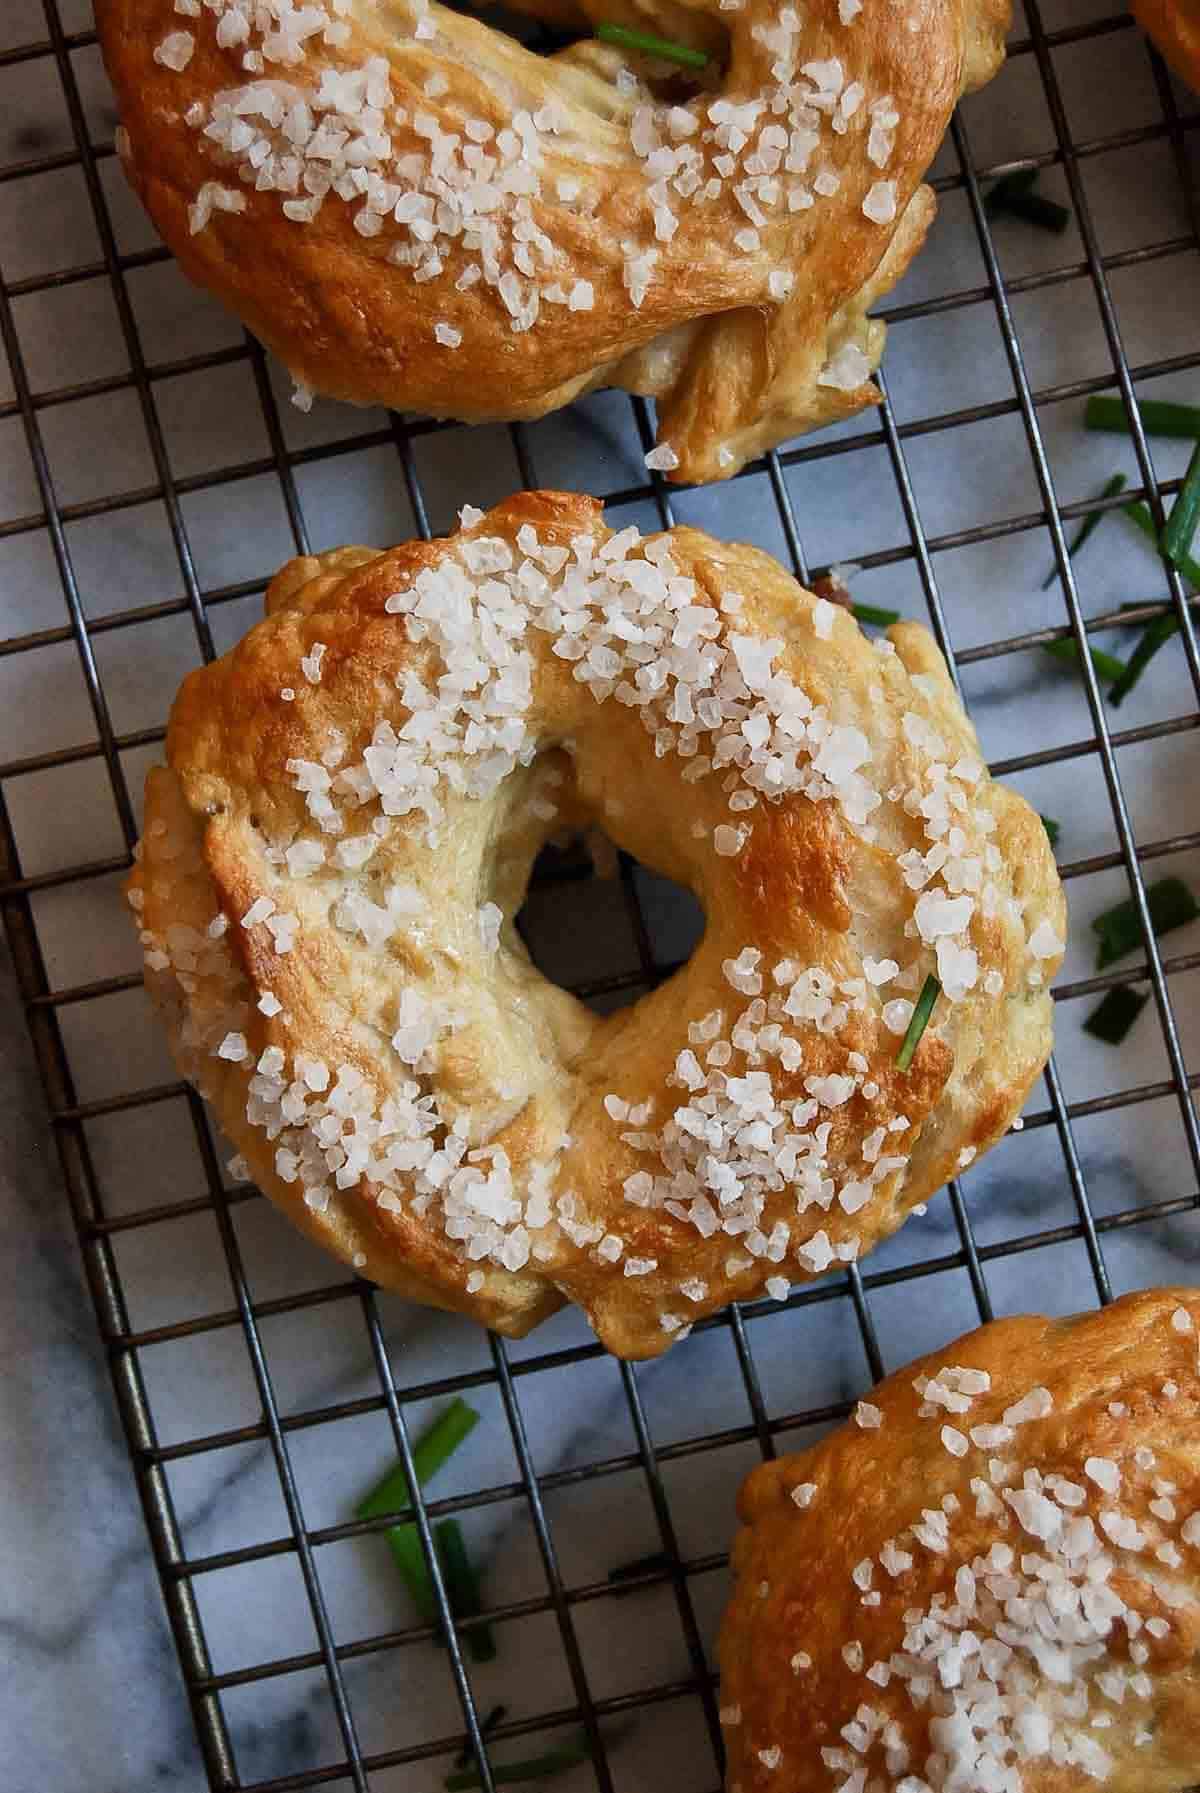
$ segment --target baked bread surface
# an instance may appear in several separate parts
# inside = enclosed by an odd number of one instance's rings
[[[847,612],[807,593],[766,554],[680,527],[655,538],[606,529],[597,502],[570,494],[522,493],[447,539],[378,551],[352,547],[289,563],[269,587],[266,617],[229,654],[185,680],[170,718],[165,765],[149,774],[141,858],[130,882],[154,992],[182,1067],[207,1095],[260,1187],[312,1234],[376,1281],[518,1334],[570,1298],[618,1354],[652,1356],[706,1312],[857,1259],[1008,1127],[1050,1051],[1052,978],[1066,929],[1062,894],[1042,823],[1018,796],[990,780],[933,639],[911,623],[872,643]],[[600,1017],[539,975],[513,925],[536,853],[552,835],[598,825],[639,860],[696,892],[707,923],[691,961],[630,1008]],[[896,1054],[921,983],[935,969],[947,988],[906,1072]]]
[[[541,57],[481,21],[426,0],[208,1],[182,16],[171,0],[97,0],[97,24],[123,123],[117,142],[129,177],[187,274],[220,296],[309,388],[334,397],[465,420],[535,418],[597,385],[615,383],[657,399],[665,469],[686,480],[724,478],[766,447],[879,402],[871,379],[885,331],[866,311],[902,274],[934,215],[933,192],[921,183],[961,91],[984,82],[1001,62],[1009,0],[812,0],[801,9],[754,0],[730,9],[665,0],[552,0],[526,8],[570,29],[622,21],[711,54],[697,88],[675,70],[588,39]]]
[[[744,1483],[733,1563],[736,1582],[720,1635],[721,1700],[730,1789],[791,1793],[997,1789],[999,1793],[1169,1793],[1195,1785],[1200,1766],[1200,1296],[1194,1288],[1133,1293],[1103,1311],[1065,1320],[1029,1316],[996,1321],[897,1372],[871,1393],[869,1405],[811,1450],[761,1466]]]
[[[1200,0],[1135,0],[1132,10],[1139,23],[1150,36],[1177,74],[1195,90],[1200,91]]]

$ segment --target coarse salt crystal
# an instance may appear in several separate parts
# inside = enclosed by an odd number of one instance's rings
[[[1029,937],[1028,944],[1029,950],[1036,958],[1047,959],[1055,957],[1064,951],[1064,941],[1056,934],[1049,921],[1041,921]]]
[[[816,384],[846,391],[854,391],[867,380],[871,372],[871,363],[868,357],[855,343],[844,343],[830,358],[818,375]]]
[[[824,597],[817,599],[812,612],[812,621],[815,634],[821,639],[831,639],[836,613],[836,607]]]
[[[867,1402],[860,1400],[856,1405],[853,1416],[855,1422],[861,1429],[879,1429],[883,1422],[883,1414],[881,1409]]]
[[[679,467],[679,456],[669,443],[662,443],[646,453],[644,463],[648,469],[660,471],[670,471]]]
[[[168,34],[156,47],[153,53],[155,61],[175,72],[180,72],[186,69],[193,55],[195,40],[191,33],[183,31]]]
[[[459,348],[463,340],[461,331],[448,323],[439,320],[434,327],[435,340],[441,345],[453,349]]]
[[[880,181],[873,184],[865,196],[862,205],[862,211],[867,218],[881,225],[889,223],[895,219],[897,207],[897,192],[896,183],[891,181]]]
[[[1121,1481],[1120,1471],[1116,1463],[1107,1458],[1089,1457],[1084,1464],[1084,1474],[1106,1493],[1114,1494],[1118,1491]]]
[[[1047,1417],[1053,1409],[1053,1398],[1045,1387],[1038,1386],[1031,1390],[1020,1400],[1005,1410],[1002,1416],[1003,1423],[1007,1426],[1018,1426],[1029,1421]]]
[[[1194,1330],[1194,1323],[1190,1312],[1182,1306],[1174,1310],[1171,1321],[1172,1328],[1177,1334],[1188,1334]]]
[[[817,1484],[809,1482],[796,1485],[790,1490],[790,1497],[795,1505],[803,1511],[810,1506],[817,1491]]]

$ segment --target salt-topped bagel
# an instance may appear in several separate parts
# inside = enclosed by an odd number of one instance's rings
[[[637,25],[710,54],[698,75],[587,39],[546,57],[434,0],[97,0],[98,29],[123,120],[118,142],[127,172],[185,271],[224,299],[293,371],[305,390],[464,420],[535,418],[599,384],[616,383],[659,400],[659,465],[687,480],[722,478],[770,445],[878,402],[871,378],[885,334],[866,309],[897,280],[923,238],[935,205],[922,181],[960,92],[989,78],[1001,60],[1009,0],[585,0],[529,0],[528,10],[583,31],[603,19]]]
[[[375,1280],[518,1334],[569,1297],[617,1353],[654,1355],[700,1314],[855,1260],[1007,1128],[1050,1050],[1050,979],[1062,951],[1063,899],[1042,823],[1019,797],[990,781],[939,654],[925,629],[906,623],[871,643],[847,612],[804,591],[767,555],[683,527],[655,537],[609,532],[591,499],[527,492],[441,540],[292,561],[269,588],[266,618],[226,657],[188,676],[172,710],[165,767],[150,773],[141,861],[131,880],[150,976],[183,1068],[205,1090],[260,1186],[312,1233]],[[695,890],[707,917],[703,939],[686,967],[630,1009],[600,1018],[539,976],[513,927],[536,852],[558,829],[598,824],[640,860]],[[908,1070],[897,1056],[916,998],[930,972],[945,986]]]
[[[1194,89],[1200,92],[1200,0],[1135,0],[1132,10],[1140,25],[1154,40],[1163,55],[1182,79]]]
[[[1013,1318],[989,1324],[888,1378],[847,1424],[809,1451],[761,1466],[744,1485],[733,1561],[736,1581],[720,1637],[721,1709],[733,1793],[1087,1793],[1183,1793],[1200,1773],[1200,1296],[1194,1288],[1140,1292],[1078,1319]]]

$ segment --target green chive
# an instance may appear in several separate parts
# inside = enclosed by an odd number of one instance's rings
[[[853,615],[860,624],[869,624],[885,628],[900,621],[900,613],[894,610],[867,604],[854,603],[851,607]]]
[[[595,29],[595,37],[618,47],[642,52],[689,67],[699,69],[706,67],[710,59],[705,52],[634,29],[611,23],[601,23]]]
[[[1068,550],[1069,557],[1074,558],[1097,526],[1108,513],[1100,510],[1091,512],[1084,520]],[[1096,502],[1116,496],[1127,484],[1126,475],[1118,472],[1112,476],[1092,502]],[[1057,575],[1057,568],[1052,568],[1042,583],[1042,590],[1048,589]]]
[[[1003,178],[991,188],[985,199],[985,211],[992,216],[999,213],[1017,217],[1055,234],[1061,234],[1066,230],[1071,218],[1069,209],[1033,191],[1038,175],[1038,170],[1025,170]]]
[[[1108,991],[1098,1006],[1083,1022],[1083,1031],[1109,1045],[1117,1046],[1124,1041],[1149,998],[1147,993],[1140,994],[1127,986],[1117,986]]]
[[[1112,687],[1108,695],[1111,704],[1116,708],[1135,686],[1150,661],[1158,651],[1179,629],[1179,621],[1174,615],[1166,615],[1155,620],[1146,627],[1128,662],[1125,672]]]
[[[1163,553],[1174,565],[1182,570],[1184,561],[1189,558],[1189,551],[1200,520],[1200,441],[1192,453],[1184,480],[1167,519],[1162,538]]]
[[[503,1720],[507,1716],[508,1708],[503,1704],[496,1704],[479,1725],[480,1736],[485,1739]],[[461,1750],[455,1762],[455,1768],[462,1769],[468,1766],[472,1751],[469,1746]]]
[[[663,1552],[657,1552],[618,1566],[608,1572],[607,1579],[611,1584],[618,1584],[649,1573],[669,1572],[672,1560]],[[640,1590],[617,1587],[613,1589],[617,1598]]]
[[[1200,438],[1200,407],[1167,401],[1140,400],[1137,407],[1143,428],[1147,434],[1178,439]],[[1130,423],[1123,398],[1104,395],[1093,395],[1086,401],[1084,422],[1086,428],[1095,431],[1131,435]]]
[[[526,1781],[549,1779],[591,1757],[591,1749],[585,1736],[581,1734],[578,1741],[531,1759],[491,1767],[494,1784],[516,1784]],[[446,1776],[444,1784],[447,1793],[466,1793],[482,1784],[477,1768],[471,1768]]]
[[[919,1042],[925,1030],[941,989],[940,981],[931,973],[925,981],[912,1013],[909,1024],[898,1053],[896,1062],[898,1071],[907,1071],[910,1067]]]
[[[1061,826],[1058,821],[1042,814],[1040,817],[1052,848],[1056,847],[1060,836]]]
[[[1004,209],[1006,202],[1015,197],[1021,197],[1031,192],[1039,176],[1039,169],[1032,168],[1014,172],[1000,178],[993,184],[984,198],[984,210],[990,214]]]
[[[465,1440],[479,1422],[479,1414],[457,1396],[418,1439],[412,1452],[418,1485],[423,1487]],[[358,1519],[369,1519],[391,1514],[402,1516],[411,1510],[411,1491],[402,1461],[390,1471],[358,1505],[356,1512]]]
[[[387,1543],[399,1572],[421,1619],[427,1624],[436,1624],[439,1619],[439,1608],[433,1582],[425,1560],[416,1526],[410,1523],[390,1528],[385,1535]]]
[[[1150,541],[1161,554],[1162,550],[1157,530],[1150,512],[1143,502],[1135,501],[1123,507],[1123,512]],[[1200,588],[1200,563],[1185,552],[1174,563],[1193,586]]]
[[[455,1618],[471,1618],[482,1612],[483,1606],[477,1573],[468,1553],[460,1524],[451,1517],[434,1527],[435,1542],[442,1567],[450,1607]],[[493,1661],[497,1653],[494,1637],[489,1626],[471,1627],[465,1633],[473,1662]]]
[[[1091,925],[1099,940],[1096,968],[1102,970],[1142,946],[1142,934],[1136,907],[1131,898],[1094,918]],[[1146,898],[1153,930],[1156,937],[1183,926],[1200,915],[1200,908],[1190,888],[1178,877],[1167,877],[1146,887]]]
[[[1125,663],[1114,656],[1094,647],[1089,647],[1089,654],[1098,679],[1109,682],[1122,678],[1126,670]],[[1060,661],[1078,663],[1079,657],[1078,642],[1069,638],[1045,644],[1044,651]]]

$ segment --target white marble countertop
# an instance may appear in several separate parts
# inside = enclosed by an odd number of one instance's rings
[[[0,1199],[7,1243],[0,1278],[0,1725],[7,1786],[61,1793],[196,1793],[205,1786],[8,960],[0,966]],[[888,307],[975,288],[984,299],[894,323],[884,371],[952,642],[959,651],[1066,619],[1049,543],[1031,460],[967,199],[948,190],[930,244]],[[261,583],[295,547],[275,473],[202,483],[214,470],[271,456],[240,329],[161,261],[129,271],[126,284],[150,366],[213,352],[219,365],[154,379],[154,399],[191,549],[220,651],[254,620]],[[520,1372],[514,1382],[538,1474],[558,1473],[544,1504],[565,1585],[578,1589],[662,1545],[619,1366],[597,1356]],[[123,853],[126,845],[101,758],[65,754],[97,734],[74,644],[56,640],[0,659],[0,776],[23,875],[52,874]],[[155,464],[129,387],[37,411],[58,503],[76,507],[65,534],[89,622],[184,595],[165,507],[156,496],[89,518],[88,501],[155,485]],[[1193,230],[1169,143],[1158,134],[1080,161],[1124,345],[1133,364],[1191,359],[1140,390],[1200,402],[1196,248],[1138,259],[1136,252]],[[285,1417],[358,1402],[352,1414],[286,1434],[307,1526],[337,1527],[394,1454],[358,1296],[351,1294],[260,1319],[265,1358]],[[737,1483],[759,1454],[733,1334],[719,1325],[635,1374],[684,1556],[693,1561],[728,1549]],[[961,1186],[993,1312],[1074,1310],[1098,1298],[1056,1127],[1033,1123],[965,1173]],[[784,476],[809,564],[878,556],[854,587],[860,599],[927,616],[902,502],[889,450],[867,417],[824,438],[846,451],[792,464]],[[414,526],[395,445],[322,452],[387,420],[321,403],[306,417],[287,405],[288,380],[272,369],[287,446],[312,451],[294,473],[312,543],[401,540]],[[1007,221],[995,235],[1032,386],[1112,380],[1112,360],[1087,274],[1036,284],[1026,276],[1084,265],[1077,224],[1059,239]],[[887,1369],[952,1338],[980,1317],[945,1193],[865,1265],[868,1307]],[[1158,726],[1196,713],[1197,695],[1178,639],[1160,654],[1110,726],[1151,735],[1119,746],[1116,763],[1142,848],[1196,831],[1197,734]],[[473,1326],[379,1297],[397,1383],[471,1375],[481,1425],[432,1490],[439,1499],[521,1482],[487,1339]],[[745,1335],[771,1421],[852,1400],[871,1379],[851,1301],[835,1299],[750,1315]],[[1094,1212],[1101,1220],[1197,1190],[1178,1100],[1171,1094],[1078,1117],[1071,1132]],[[257,1424],[261,1411],[240,1327],[222,1323],[138,1350],[157,1434],[165,1446]],[[313,1623],[294,1551],[198,1574],[194,1590],[218,1675],[315,1649]],[[289,1535],[270,1447],[253,1438],[173,1459],[167,1472],[187,1555],[202,1558]],[[229,1312],[235,1296],[211,1209],[119,1232],[113,1247],[134,1330]],[[192,620],[180,606],[91,638],[133,807],[175,684],[200,655]],[[1094,730],[1079,678],[1034,649],[967,663],[961,683],[991,762],[1090,740]],[[203,1195],[204,1173],[187,1104],[179,1098],[92,1117],[84,1124],[105,1212],[118,1216]],[[319,1668],[229,1686],[222,1701],[241,1784],[337,1762],[344,1757],[325,1673]],[[592,1696],[601,1701],[688,1678],[690,1658],[669,1584],[624,1597],[578,1600],[570,1610]],[[402,1751],[463,1725],[444,1651],[421,1641],[345,1659],[346,1684],[363,1753]],[[21,354],[35,392],[125,372],[126,356],[107,279],[96,277],[12,301]],[[4,526],[41,508],[20,419],[0,408],[0,636],[57,630],[68,621],[46,530]],[[113,874],[40,887],[30,906],[54,989],[134,975],[140,960]],[[138,987],[58,1009],[81,1103],[170,1081],[174,1074]],[[98,241],[77,167],[0,183],[0,276],[12,283],[98,257]],[[1121,30],[1055,48],[1051,62],[1078,139],[1147,132],[1162,114],[1139,38]],[[525,432],[536,478],[606,493],[644,478],[628,402],[604,393]],[[700,1701],[690,1694],[603,1721],[620,1793],[717,1783]],[[571,1706],[575,1696],[552,1610],[504,1620],[496,1662],[470,1671],[481,1711],[502,1700],[515,1721]],[[555,975],[587,977],[636,968],[637,946],[615,887],[596,881],[539,906],[542,964]],[[1069,1105],[1165,1081],[1170,1068],[1152,1004],[1118,1051],[1081,1032],[1094,996],[1058,1005],[1058,1074]],[[323,1542],[314,1555],[336,1642],[347,1645],[415,1622],[378,1537]],[[491,428],[418,435],[412,449],[436,531],[463,501],[486,503],[522,483],[509,433]],[[1115,853],[1118,838],[1098,756],[1085,750],[1012,775],[1017,788],[1062,824],[1059,858],[1071,864]],[[969,145],[980,168],[1056,147],[1034,57],[1025,53],[964,110]],[[461,1514],[491,1606],[545,1595],[546,1581],[527,1501],[511,1491]],[[230,1209],[252,1297],[261,1304],[345,1280],[258,1198]],[[1195,1210],[1104,1230],[1100,1244],[1112,1291],[1200,1276],[1200,1217]],[[0,64],[0,165],[69,148],[71,129],[52,62]],[[1088,499],[1117,467],[1138,478],[1128,443],[1083,432],[1077,396],[1039,411],[1060,501]],[[1157,559],[1124,522],[1109,518],[1078,562],[1086,613],[1166,593]],[[675,497],[676,515],[788,554],[768,474]],[[1128,889],[1119,865],[1073,876],[1066,983],[1092,974],[1090,919]],[[1187,1064],[1200,1065],[1200,973],[1185,963],[1167,979]],[[121,253],[154,241],[109,156],[99,166]],[[434,1793],[450,1765],[445,1757],[372,1772],[374,1793]],[[686,950],[687,915],[659,885],[645,904],[659,955]],[[106,143],[112,130],[94,46],[72,54],[91,129]],[[718,1565],[687,1578],[699,1637],[710,1652],[725,1576]],[[508,1353],[516,1367],[590,1337],[567,1313]],[[0,22],[0,52],[42,32],[34,0],[12,0]],[[1095,0],[1056,0],[1044,10],[1050,30],[1101,15]],[[1195,848],[1156,855],[1148,871],[1200,881]],[[1000,412],[954,430],[907,426],[977,404]],[[1187,444],[1153,442],[1158,477],[1179,478]],[[874,1274],[946,1258],[938,1274],[871,1284]],[[497,1747],[499,1760],[549,1748],[558,1731]],[[1167,957],[1197,954],[1198,925],[1164,942]],[[616,507],[613,520],[656,526],[650,504]],[[980,543],[957,539],[978,524],[1018,519]],[[1037,1247],[993,1256],[993,1247],[1055,1230]],[[781,1448],[813,1438],[813,1426],[786,1424]],[[1042,188],[1065,200],[1063,170],[1049,167]],[[83,1],[62,8],[67,28],[86,28]],[[416,1431],[445,1396],[407,1409]],[[1041,1084],[1027,1110],[1035,1123],[1048,1109]],[[0,407],[14,391],[0,358]],[[1195,169],[1200,131],[1181,140]]]

